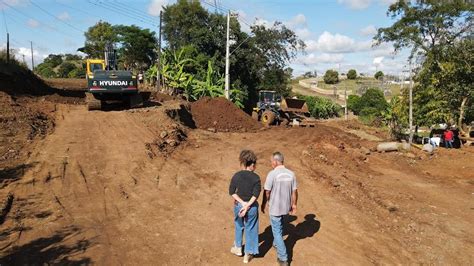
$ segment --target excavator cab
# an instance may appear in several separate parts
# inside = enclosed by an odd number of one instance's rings
[[[93,75],[94,71],[99,70],[105,70],[105,60],[99,59],[87,59],[86,62],[87,78],[93,78]]]

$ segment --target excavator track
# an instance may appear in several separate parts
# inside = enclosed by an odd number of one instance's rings
[[[92,93],[86,93],[86,100],[87,106],[89,111],[96,110],[101,110],[102,104],[100,100],[96,99]]]

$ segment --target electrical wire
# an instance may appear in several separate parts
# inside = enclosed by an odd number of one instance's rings
[[[9,33],[7,23],[5,16],[5,13],[3,8],[2,10],[3,16],[5,27],[6,33],[8,34]]]
[[[34,18],[27,14],[12,6],[6,3],[5,1],[1,0],[0,1],[1,2],[8,6],[13,10],[24,17],[28,19],[33,19],[38,21],[44,26],[50,29],[63,35],[66,35],[72,37],[76,37],[68,33],[63,32],[53,27],[48,24]]]
[[[73,29],[82,33],[85,31],[83,30],[82,30],[67,22],[58,18],[58,17],[50,13],[35,3],[31,0],[30,1],[30,3],[35,6],[42,11],[55,19],[68,26]]]
[[[135,20],[141,21],[143,23],[156,27],[158,27],[158,25],[149,22],[132,16],[126,13],[119,9],[108,7],[101,4],[102,2],[97,1],[95,2],[90,1],[92,0],[88,0],[89,3],[102,8],[116,12],[124,16],[131,18]]]
[[[141,10],[139,10],[129,5],[127,5],[124,3],[117,0],[110,4],[120,7],[119,8],[123,9],[127,12],[130,12],[142,18],[146,20],[148,20],[152,23],[156,23],[155,18],[145,13]],[[158,15],[157,17],[159,17]]]

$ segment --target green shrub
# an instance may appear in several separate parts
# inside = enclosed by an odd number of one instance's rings
[[[75,69],[76,69],[76,65],[72,63],[68,62],[64,62],[59,66],[58,73],[58,77],[62,78],[66,78],[70,75],[68,74]]]
[[[357,78],[357,74],[356,70],[352,69],[350,69],[347,74],[347,78],[353,80]]]
[[[347,108],[352,111],[355,115],[358,115],[360,111],[360,101],[361,97],[357,95],[349,95],[347,101]]]
[[[377,71],[374,76],[374,78],[378,80],[382,78],[383,78],[384,74],[382,71]]]
[[[56,77],[56,74],[49,64],[41,64],[37,67],[35,68],[35,72],[39,75],[44,78],[52,78]]]
[[[308,106],[311,116],[322,119],[327,119],[333,117],[339,117],[342,107],[336,103],[329,99],[315,96],[308,96],[298,95],[299,99],[305,100]]]
[[[81,78],[85,77],[86,72],[85,69],[81,68],[77,68],[73,69],[73,70],[69,72],[68,77],[71,78]]]
[[[328,84],[335,84],[339,82],[338,76],[338,72],[334,70],[327,70],[323,78],[325,83]]]

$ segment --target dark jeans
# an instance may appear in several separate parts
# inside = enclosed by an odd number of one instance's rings
[[[448,148],[453,148],[453,141],[451,140],[445,140],[445,147]]]

